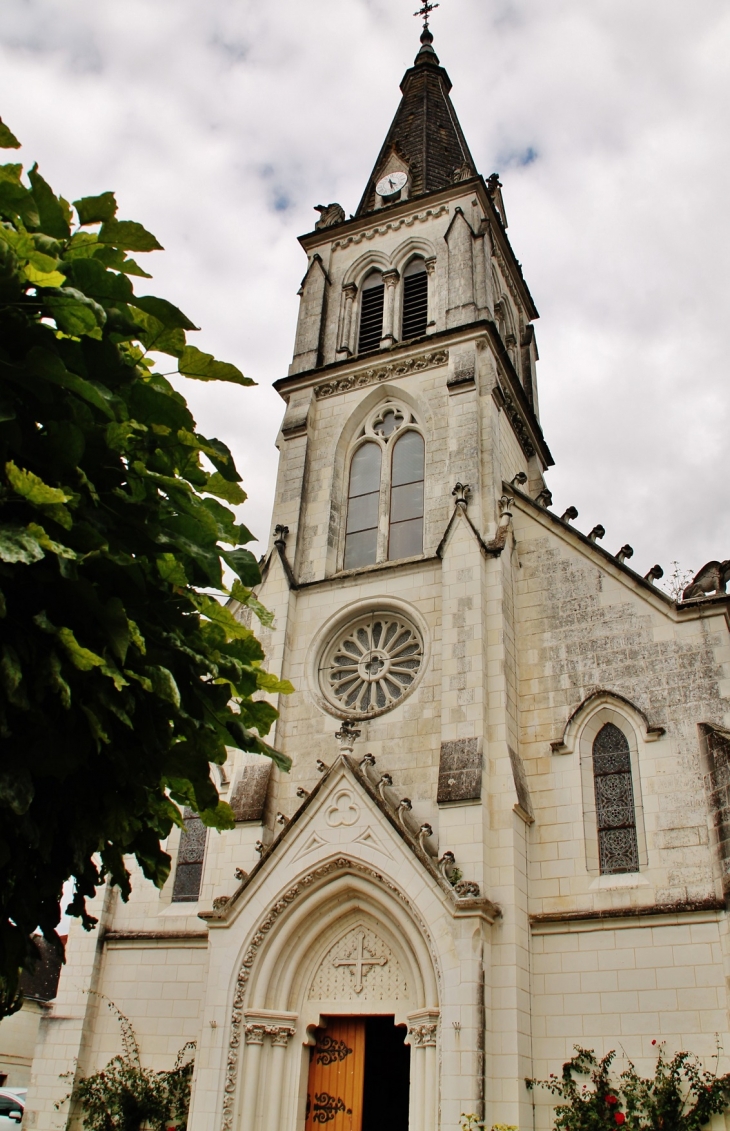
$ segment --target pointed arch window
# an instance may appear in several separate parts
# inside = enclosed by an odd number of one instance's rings
[[[398,559],[423,553],[424,481],[424,441],[419,433],[411,430],[406,432],[395,442],[392,455],[389,544],[388,559]]]
[[[428,276],[425,262],[422,258],[418,257],[411,260],[405,270],[403,276],[403,304],[401,337],[404,341],[425,335],[428,322]]]
[[[382,455],[380,446],[374,440],[363,444],[356,450],[352,458],[350,469],[349,489],[344,568],[349,569],[375,563],[377,559],[377,549]]]
[[[358,340],[358,353],[366,353],[375,351],[379,348],[382,336],[384,309],[384,284],[382,274],[378,271],[373,271],[367,277],[362,285],[361,294],[360,326]]]
[[[413,416],[403,405],[388,403],[373,413],[360,434],[350,462],[343,569],[354,569],[382,561],[417,556],[423,552],[424,530],[424,482],[425,450],[424,439]]]
[[[624,733],[615,724],[607,722],[598,733],[593,743],[593,767],[600,874],[630,873],[639,871],[639,856],[636,815],[629,743]]]

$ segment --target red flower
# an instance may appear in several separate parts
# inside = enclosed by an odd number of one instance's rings
[[[657,1042],[655,1041],[657,1040],[652,1040],[651,1044],[653,1045],[651,1046],[655,1046]]]
[[[624,1113],[620,1112],[616,1112],[614,1115],[614,1119],[619,1126],[625,1123],[625,1117]]]
[[[609,1094],[606,1098],[606,1102],[611,1105],[616,1104],[618,1101],[616,1095]]]

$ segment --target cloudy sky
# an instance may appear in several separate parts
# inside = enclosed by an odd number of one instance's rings
[[[443,0],[433,19],[436,48],[454,83],[452,96],[479,170],[502,173],[510,237],[542,316],[537,326],[542,424],[557,465],[548,475],[557,510],[575,504],[583,531],[602,521],[610,551],[630,541],[637,570],[677,560],[693,572],[709,559],[730,557],[727,440],[730,417],[726,322],[730,303],[729,92],[730,6],[722,0]],[[414,0],[45,0],[3,0],[0,30],[0,114],[25,144],[22,153],[68,200],[113,188],[120,202],[120,218],[140,220],[167,249],[148,258],[155,278],[149,288],[179,304],[203,329],[195,344],[239,365],[260,384],[253,391],[190,384],[188,394],[202,431],[224,438],[235,452],[250,498],[242,517],[266,541],[276,473],[275,438],[283,406],[270,384],[287,372],[305,258],[295,239],[314,225],[313,204],[337,201],[353,212],[399,99],[399,80],[419,45]]]

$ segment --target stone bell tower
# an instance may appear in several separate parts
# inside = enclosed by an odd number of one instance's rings
[[[276,387],[287,405],[278,442],[280,461],[270,549],[265,560],[261,599],[276,616],[266,641],[267,665],[295,684],[296,695],[281,701],[275,744],[294,760],[291,775],[273,771],[267,810],[269,841],[292,819],[337,753],[335,733],[357,760],[371,754],[370,773],[388,804],[407,818],[433,859],[451,854],[465,894],[512,904],[525,890],[524,830],[533,818],[519,754],[514,596],[515,555],[510,498],[504,486],[513,481],[535,497],[546,491],[542,473],[553,462],[539,425],[533,321],[538,314],[507,235],[507,220],[499,177],[479,175],[450,98],[451,84],[425,27],[417,57],[401,82],[402,98],[354,216],[347,220],[340,204],[321,205],[315,229],[299,240],[307,256],[293,362]],[[492,1025],[512,1033],[510,1101],[517,1103],[519,983],[525,979],[523,936],[500,950],[512,988],[492,1010]],[[473,1032],[473,1104],[478,1106],[483,1039]]]
[[[510,511],[503,484],[515,481],[534,497],[545,491],[543,471],[553,462],[539,425],[536,373],[535,306],[508,238],[500,178],[479,176],[450,97],[451,84],[425,27],[414,64],[402,77],[402,98],[354,216],[347,220],[341,205],[318,206],[320,220],[300,242],[308,257],[290,374],[275,384],[287,405],[279,437],[280,469],[262,597],[277,614],[266,662],[277,662],[301,693],[282,704],[276,742],[295,758],[294,776],[279,783],[279,808],[288,801],[297,777],[310,778],[342,719],[358,726],[371,748],[397,739],[397,760],[435,829],[446,818],[436,799],[452,788],[438,773],[452,763],[460,781],[482,779],[487,741],[501,744],[505,756],[515,723],[510,653]],[[384,598],[412,604],[421,651],[418,671],[398,695],[385,683],[370,696],[338,694],[337,683],[355,693],[357,684],[335,679],[337,624]],[[371,638],[372,662],[387,659]]]

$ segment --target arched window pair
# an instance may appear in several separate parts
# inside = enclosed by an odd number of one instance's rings
[[[351,569],[373,564],[379,561],[405,558],[423,553],[424,479],[424,441],[410,413],[398,405],[389,404],[377,413],[363,431],[364,441],[355,449],[350,466],[347,519],[345,540],[344,569]]]
[[[399,339],[404,341],[422,336],[426,333],[428,321],[428,277],[425,261],[421,258],[413,258],[403,273],[402,302]],[[385,307],[385,286],[382,273],[376,270],[369,274],[362,285],[361,294],[360,325],[358,339],[358,354],[373,352],[379,348],[383,334]]]

